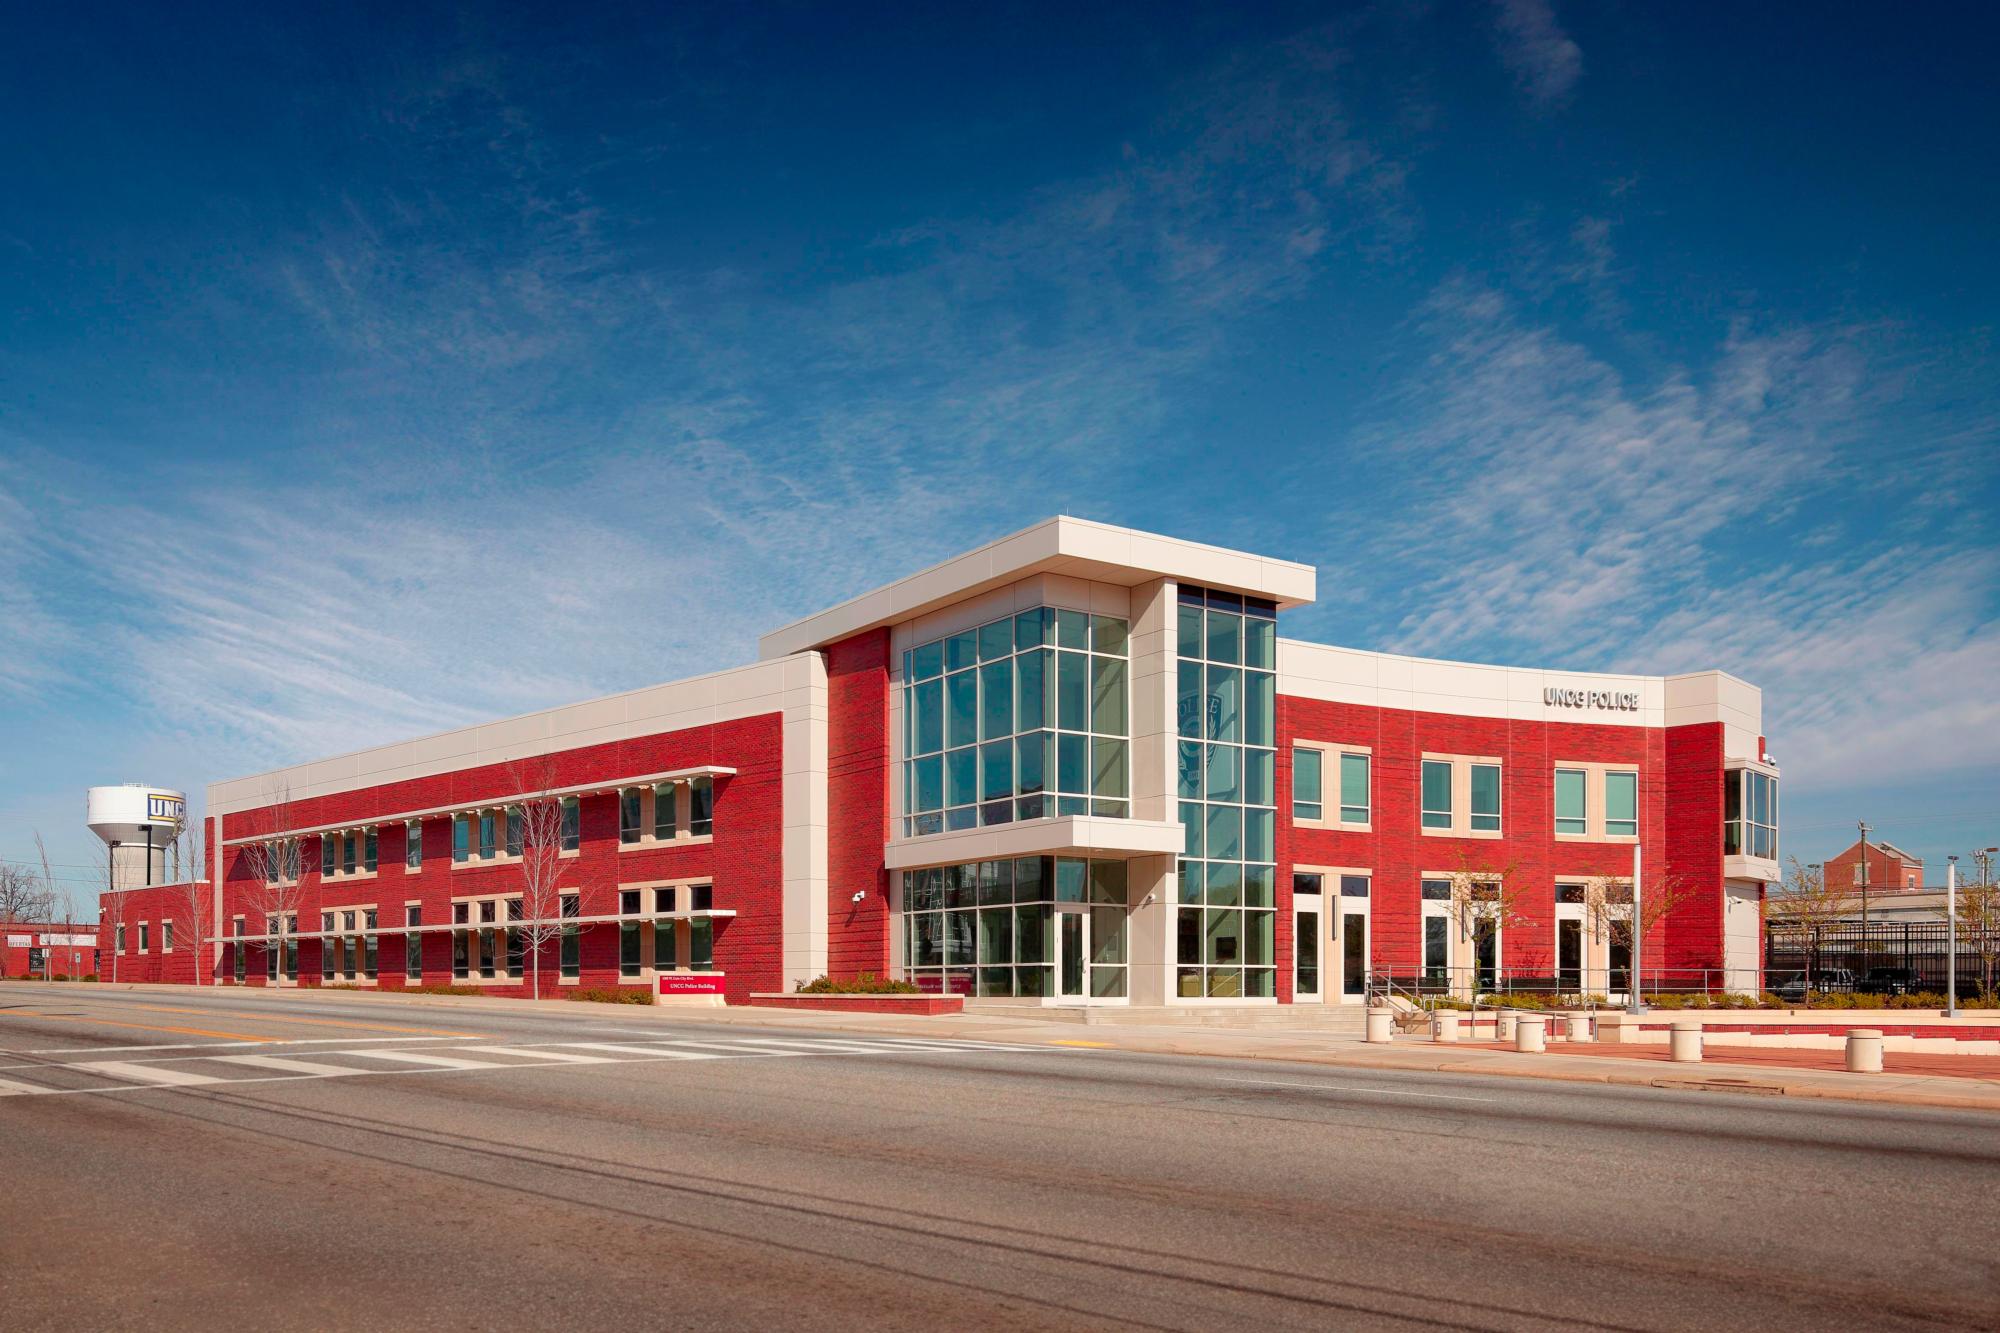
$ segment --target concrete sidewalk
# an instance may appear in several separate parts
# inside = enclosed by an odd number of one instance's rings
[[[1530,1055],[1488,1044],[1442,1044],[1400,1034],[1392,1044],[1374,1045],[1323,1031],[1275,1028],[1233,1030],[1160,1026],[1070,1026],[994,1014],[931,1016],[854,1014],[747,1007],[654,1006],[301,988],[188,987],[179,985],[10,982],[0,985],[0,999],[31,996],[41,1005],[132,995],[276,1002],[344,1001],[419,1009],[551,1014],[593,1022],[703,1024],[872,1033],[1114,1050],[1126,1053],[1274,1061],[1341,1068],[1473,1074],[1640,1087],[2000,1111],[2000,1081],[1968,1071],[1960,1075],[1937,1072],[1944,1061],[1979,1057],[1927,1057],[1921,1073],[1894,1073],[1895,1053],[1890,1053],[1888,1073],[1866,1074],[1759,1061],[1733,1063],[1715,1046],[1702,1064],[1668,1064],[1656,1053],[1611,1054],[1609,1047],[1582,1047]]]

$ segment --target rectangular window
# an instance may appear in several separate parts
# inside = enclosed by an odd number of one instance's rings
[[[560,807],[561,813],[561,851],[577,851],[580,844],[580,806],[578,797],[570,796],[562,799]]]
[[[355,873],[357,866],[357,837],[351,832],[341,834],[341,872],[347,874]]]
[[[1555,833],[1582,836],[1588,834],[1587,785],[1587,771],[1579,769],[1556,769],[1554,776]]]
[[[321,856],[321,877],[330,876],[335,872],[336,857],[335,836],[329,832],[320,836]]]
[[[363,832],[364,844],[363,867],[370,874],[378,869],[378,833],[376,828],[370,827]]]
[[[1481,832],[1498,832],[1501,828],[1501,769],[1497,764],[1470,764],[1470,829]]]
[[[656,840],[673,840],[677,835],[678,826],[677,797],[678,785],[673,783],[662,783],[654,786],[654,814],[653,835]]]
[[[620,806],[620,827],[619,835],[621,844],[633,844],[640,840],[642,831],[641,820],[641,792],[635,788],[621,790],[619,794]]]
[[[422,973],[422,937],[418,930],[421,920],[421,907],[417,905],[407,905],[406,910],[405,960],[405,976],[413,980],[420,980]]]
[[[453,817],[453,863],[466,863],[469,858],[470,825],[469,816],[461,814]]]
[[[711,836],[713,831],[714,790],[712,777],[702,776],[691,780],[689,784],[689,834],[694,837]]]
[[[620,941],[620,976],[628,978],[637,978],[641,973],[641,923],[633,920],[624,920],[619,923]]]
[[[713,955],[713,920],[709,918],[699,918],[689,922],[689,951],[688,966],[694,970],[712,970],[714,964]]]
[[[1340,757],[1340,821],[1351,824],[1368,824],[1371,819],[1371,798],[1370,793],[1371,755],[1344,752]]]
[[[420,870],[423,852],[422,841],[422,821],[409,821],[406,825],[405,869],[411,871]]]
[[[173,953],[174,942],[174,922],[165,920],[162,924],[161,939],[161,953]]]
[[[122,925],[117,925],[114,932],[114,952],[122,954],[126,951],[126,928]]]
[[[515,857],[522,856],[524,849],[524,816],[521,806],[510,806],[505,811],[505,820],[506,854]]]
[[[560,975],[565,978],[576,978],[580,976],[580,928],[572,922],[580,915],[580,895],[568,894],[560,896],[560,913],[564,921],[560,937]]]
[[[490,860],[497,854],[499,845],[499,835],[498,822],[493,811],[481,811],[478,816],[479,846],[479,859]]]
[[[141,922],[138,928],[138,953],[143,954],[149,952],[149,934],[150,930],[149,923]]]
[[[337,940],[330,938],[322,938],[320,942],[321,960],[321,976],[323,981],[330,981],[335,977],[336,956],[338,945]],[[330,921],[327,928],[330,929]]]
[[[246,979],[246,946],[243,941],[245,931],[244,920],[239,917],[233,921],[233,930],[235,938],[232,963],[234,980],[240,983]],[[265,950],[270,951],[271,947],[268,943]]]
[[[1421,770],[1421,785],[1422,795],[1421,824],[1423,828],[1449,830],[1452,826],[1452,798],[1453,766],[1449,761],[1435,760],[1423,760]]]
[[[1293,777],[1294,797],[1294,819],[1306,821],[1319,821],[1323,815],[1322,792],[1322,753],[1316,749],[1300,747],[1294,749]]]
[[[364,913],[365,919],[364,924],[367,932],[362,941],[364,955],[363,970],[365,976],[373,980],[377,975],[379,937],[377,933],[378,916],[376,911],[370,910]]]
[[[1605,774],[1605,833],[1610,836],[1636,837],[1638,833],[1637,810],[1637,773],[1612,771]]]
[[[675,921],[668,919],[659,919],[654,922],[654,967],[656,971],[676,970],[678,965]]]
[[[453,975],[455,979],[465,979],[469,976],[470,959],[469,936],[471,932],[461,930],[453,932]]]

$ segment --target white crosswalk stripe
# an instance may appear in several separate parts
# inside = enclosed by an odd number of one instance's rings
[[[51,1091],[46,1088],[10,1080],[0,1080],[0,1096],[30,1095],[44,1093]]]
[[[320,1062],[293,1058],[259,1055],[224,1055],[204,1058],[220,1062],[305,1076],[322,1076],[364,1075],[373,1071],[357,1067],[332,1065]]]
[[[620,1062],[606,1056],[581,1054],[552,1048],[526,1047],[487,1046],[467,1048],[485,1053],[537,1059],[561,1063],[590,1064],[614,1064]]]
[[[219,1083],[227,1081],[213,1076],[169,1068],[165,1065],[115,1062],[98,1062],[69,1063],[65,1067],[137,1083],[150,1083],[165,1086],[188,1086]]]
[[[725,1058],[717,1054],[703,1051],[678,1050],[665,1046],[650,1046],[634,1044],[594,1043],[570,1043],[567,1048],[611,1052],[625,1055],[684,1060],[709,1060]]]
[[[398,1050],[394,1051],[370,1049],[339,1052],[346,1056],[385,1060],[443,1069],[471,1070],[476,1069],[500,1069],[508,1066],[487,1061],[466,1060],[461,1058],[424,1052]]]

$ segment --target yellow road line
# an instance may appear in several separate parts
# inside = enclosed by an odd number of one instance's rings
[[[1111,1043],[1092,1041],[1063,1039],[1051,1041],[1047,1044],[1058,1046],[1103,1049],[1110,1048]]]
[[[154,1032],[201,1036],[229,1040],[264,1042],[281,1040],[267,1035],[255,1035],[174,1025],[154,1025],[115,1021],[84,1015],[64,1015],[39,1013],[31,1011],[6,1011],[8,1016],[34,1017],[52,1020],[88,1023],[95,1025]]]

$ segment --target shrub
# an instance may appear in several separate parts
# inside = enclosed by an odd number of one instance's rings
[[[607,987],[603,988],[582,988],[566,992],[566,997],[573,1001],[621,1004],[653,1005],[656,998],[651,991],[630,988]]]
[[[851,978],[833,978],[824,974],[808,982],[799,983],[795,988],[795,993],[808,994],[921,994],[920,988],[911,982],[880,977],[864,971]]]

